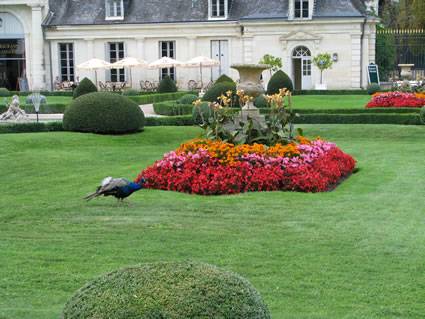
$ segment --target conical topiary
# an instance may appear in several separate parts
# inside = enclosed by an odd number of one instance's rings
[[[159,93],[165,93],[176,92],[177,90],[176,83],[175,85],[174,81],[167,75],[163,77],[158,86],[157,91]]]
[[[73,99],[75,99],[82,95],[89,93],[97,92],[98,90],[96,86],[87,78],[84,78],[79,84],[77,88],[74,91],[73,95]]]
[[[228,82],[235,83],[230,77],[225,74],[222,74],[215,82],[215,83]]]
[[[272,76],[268,84],[267,89],[267,94],[274,94],[279,93],[279,89],[285,88],[290,91],[293,91],[293,85],[292,81],[286,73],[281,70],[279,70]]]

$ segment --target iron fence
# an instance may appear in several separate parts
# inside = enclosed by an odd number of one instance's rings
[[[394,80],[394,78],[400,77],[400,68],[397,64],[415,64],[412,68],[412,76],[411,80],[424,80],[425,74],[425,30],[421,29],[386,29],[382,30],[377,30],[376,37],[376,63],[378,66],[381,81],[385,81]]]

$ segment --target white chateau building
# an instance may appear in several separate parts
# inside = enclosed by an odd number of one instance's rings
[[[320,80],[320,71],[311,64],[311,58],[320,53],[330,53],[335,60],[334,67],[324,72],[324,79],[329,89],[356,89],[367,86],[367,65],[375,60],[375,25],[378,19],[365,13],[372,7],[377,11],[378,0],[89,0],[0,0],[0,86],[13,90],[17,89],[18,78],[26,79],[30,89],[37,88],[51,89],[55,77],[73,82],[77,75],[81,78],[87,77],[94,81],[94,71],[78,71],[76,66],[94,57],[113,62],[127,56],[135,57],[151,62],[163,56],[168,56],[183,62],[201,54],[221,61],[221,67],[203,70],[203,81],[215,80],[220,74],[226,74],[235,79],[239,78],[237,72],[229,67],[234,63],[257,63],[266,54],[282,58],[283,70],[293,79],[296,89],[312,89]],[[185,83],[192,79],[199,82],[199,71],[195,69],[165,69],[161,71],[139,68],[132,70],[134,88],[139,89],[139,80],[158,80],[167,72],[178,82]],[[97,71],[98,81],[128,81],[128,70]],[[266,82],[270,72],[264,72]]]

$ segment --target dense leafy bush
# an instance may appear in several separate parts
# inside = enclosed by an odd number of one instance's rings
[[[15,133],[27,133],[42,132],[63,131],[62,122],[52,122],[44,123],[40,122],[40,123],[31,122],[29,123],[18,123],[4,124],[0,125],[0,134]]]
[[[179,101],[165,101],[167,102],[163,102],[155,103],[153,104],[153,108],[156,114],[163,115],[171,115],[169,116],[178,115],[183,115],[192,114],[192,110],[193,104],[181,104],[177,102]]]
[[[234,273],[206,264],[188,261],[188,262],[166,262],[146,264],[119,269],[105,274],[96,278],[78,290],[66,304],[62,314],[62,318],[108,318],[122,319],[143,318],[165,318],[170,319],[193,318],[240,318],[249,319],[260,318],[264,319],[271,318],[270,312],[261,297],[255,289],[248,281]]]
[[[146,126],[191,126],[195,124],[193,121],[192,115],[184,115],[180,116],[176,116],[158,117],[146,117],[145,127]]]
[[[28,104],[33,104],[33,97],[32,95],[28,95],[25,100],[25,103]],[[41,96],[40,104],[46,104],[47,102],[46,97],[42,95]]]
[[[290,91],[292,92],[293,90],[293,85],[292,81],[286,73],[285,73],[281,70],[279,70],[272,76],[268,84],[267,89],[267,94],[271,95],[274,94],[279,93],[279,89],[285,88]]]
[[[11,96],[11,95],[10,91],[6,88],[0,88],[0,97],[4,97]]]
[[[231,82],[220,82],[222,83],[217,83],[206,92],[202,99],[203,101],[218,102],[218,97],[222,96],[220,95],[222,94],[226,95],[226,92],[230,90],[231,91],[235,94],[236,92],[236,84]]]
[[[423,125],[424,123],[425,125],[425,106],[421,108],[419,115],[420,119]]]
[[[378,92],[381,92],[382,90],[379,84],[377,83],[369,83],[367,89],[368,94],[371,95],[372,95]]]
[[[178,100],[178,103],[183,104],[191,104],[195,101],[199,99],[199,97],[197,95],[193,94],[186,94]]]
[[[177,88],[176,85],[172,79],[167,75],[163,77],[158,86],[157,91],[159,93],[166,93],[177,92]]]
[[[179,91],[181,92],[166,93],[156,94],[158,93],[152,94],[145,94],[137,96],[129,96],[128,98],[134,101],[140,105],[143,104],[151,104],[157,102],[176,100],[185,95],[189,92],[187,91]]]
[[[196,124],[201,124],[203,123],[202,119],[203,116],[204,120],[206,120],[209,118],[214,116],[214,112],[213,108],[209,106],[208,102],[204,102],[200,104],[199,108],[198,107],[197,105],[194,105],[192,109],[192,114],[193,122]],[[201,114],[202,112],[202,117],[199,111],[200,108]]]
[[[410,125],[417,125],[421,123],[418,113],[396,114],[387,113],[377,114],[381,112],[365,114],[303,114],[299,117],[294,120],[294,124],[387,124]]]
[[[127,96],[138,96],[139,94],[137,90],[133,89],[129,88],[131,89],[127,89],[122,92],[122,95]]]
[[[73,95],[73,99],[75,99],[85,94],[96,92],[98,91],[97,88],[88,78],[84,78],[80,83],[76,89],[74,91]]]
[[[225,74],[222,74],[215,82],[215,84],[224,82],[228,82],[235,83],[232,78],[231,78]]]
[[[70,104],[65,111],[63,119],[63,125],[65,130],[83,132],[89,132],[107,134],[128,133],[137,131],[144,126],[145,119],[143,112],[137,104],[124,96],[105,92],[95,92],[81,96]]]
[[[264,98],[263,94],[260,94],[259,96],[254,99],[254,106],[256,106],[258,108],[267,108],[268,106],[267,100]]]

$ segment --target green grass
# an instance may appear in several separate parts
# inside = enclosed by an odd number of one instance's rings
[[[117,268],[144,262],[190,260],[205,262],[233,271],[248,279],[258,290],[269,306],[274,318],[421,318],[425,312],[425,220],[424,216],[425,170],[425,126],[365,125],[303,125],[306,136],[313,137],[319,135],[335,143],[358,161],[358,171],[333,192],[314,194],[284,192],[250,193],[230,196],[206,197],[154,190],[141,190],[129,198],[136,206],[117,208],[115,198],[103,198],[85,203],[80,198],[94,190],[104,176],[135,178],[140,171],[201,131],[194,127],[147,127],[144,133],[125,136],[109,136],[60,132],[0,135],[0,181],[0,318],[58,318],[65,303],[75,290],[94,277]]]
[[[291,97],[292,101],[293,108],[297,110],[304,109],[364,109],[367,103],[369,103],[371,99],[371,95],[296,95]]]
[[[72,97],[62,96],[46,96],[47,102],[48,103],[56,104],[59,103],[69,103],[72,101]],[[10,104],[12,101],[12,97],[10,96],[11,97],[6,97],[0,98],[0,105],[5,105],[5,103],[4,99],[6,98]],[[26,96],[19,96],[19,100],[21,105],[25,104]]]

